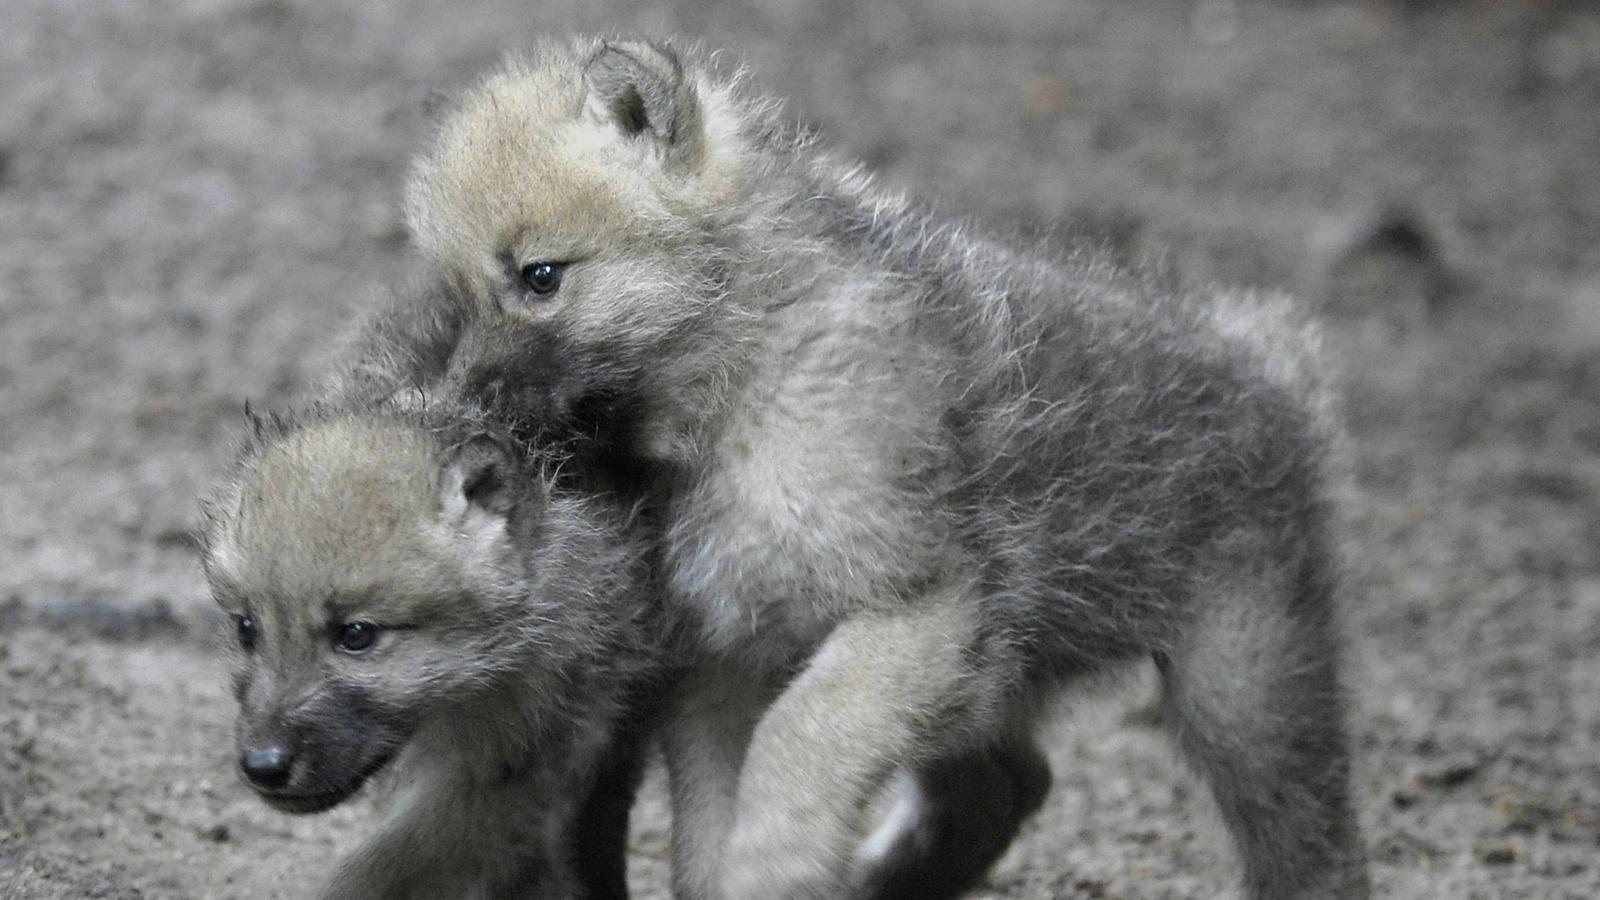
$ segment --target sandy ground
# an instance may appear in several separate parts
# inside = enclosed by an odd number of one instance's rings
[[[1328,310],[1353,422],[1348,675],[1359,803],[1380,896],[1448,899],[1600,897],[1600,198],[1600,9],[1584,2],[1027,0],[901,4],[586,0],[362,3],[273,0],[124,0],[113,5],[7,0],[0,38],[0,897],[300,897],[371,812],[360,804],[314,820],[277,816],[250,798],[231,773],[230,717],[191,541],[195,497],[221,470],[241,402],[279,403],[318,370],[337,325],[408,271],[397,200],[406,160],[426,135],[421,98],[455,86],[544,30],[669,30],[738,50],[792,109],[906,189],[938,197],[949,212],[1101,236],[1129,261],[1159,262],[1184,279],[1285,287]],[[1085,705],[1051,734],[1058,782],[1046,809],[991,879],[988,897],[1189,898],[1225,893],[1236,867],[1204,796],[1136,715],[1141,687]],[[657,785],[643,800],[633,854],[638,895],[663,895],[665,819]]]

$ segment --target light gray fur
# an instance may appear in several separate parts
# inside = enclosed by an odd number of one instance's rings
[[[418,244],[470,299],[476,328],[456,353],[460,384],[505,417],[543,430],[589,385],[612,401],[641,464],[660,474],[649,494],[665,515],[660,578],[701,659],[665,723],[674,799],[674,883],[681,898],[833,898],[911,882],[950,892],[969,886],[1036,805],[1049,779],[1032,744],[1032,723],[1054,689],[1124,660],[1154,657],[1164,678],[1166,712],[1178,747],[1210,785],[1240,852],[1251,898],[1362,898],[1368,887],[1349,796],[1340,694],[1327,451],[1333,435],[1312,329],[1285,298],[1215,291],[1176,293],[1117,269],[1091,248],[1045,251],[944,222],[783,126],[769,101],[748,98],[739,81],[661,45],[584,43],[541,48],[465,97],[416,171],[407,203]],[[1006,800],[974,817],[986,833],[952,837],[952,820],[873,839],[891,852],[860,861],[872,801],[899,770],[913,771],[936,811],[986,779]],[[671,98],[694,96],[693,133],[598,116],[584,96],[637,96],[651,120],[672,119]],[[517,267],[542,258],[570,262],[559,296],[529,301],[515,283]],[[999,842],[937,874],[945,850],[992,836]],[[673,162],[675,141],[694,146],[691,163]]]
[[[602,497],[560,488],[541,456],[516,453],[497,429],[462,412],[368,402],[414,372],[417,356],[383,349],[387,335],[438,336],[439,319],[407,316],[408,298],[334,380],[329,395],[364,399],[344,407],[331,400],[300,416],[258,418],[234,472],[207,508],[204,565],[216,599],[235,617],[248,614],[259,624],[257,644],[234,654],[241,746],[271,738],[293,749],[296,763],[287,784],[263,798],[288,812],[318,812],[358,789],[374,767],[396,771],[385,817],[331,875],[319,895],[329,900],[621,897],[623,835],[588,832],[582,817],[608,778],[622,779],[622,812],[632,793],[639,705],[656,689],[659,659],[654,593],[648,585],[647,543],[633,507]],[[372,621],[382,629],[372,651],[353,657],[334,648],[330,628],[344,618]]]

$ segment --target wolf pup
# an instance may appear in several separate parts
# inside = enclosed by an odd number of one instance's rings
[[[623,870],[626,812],[639,765],[628,732],[655,676],[654,591],[647,588],[646,551],[633,510],[599,496],[578,497],[553,486],[549,472],[489,426],[461,416],[380,406],[357,412],[313,411],[299,418],[259,420],[229,481],[206,507],[203,566],[215,598],[232,616],[236,640],[237,735],[243,776],[270,806],[296,814],[324,811],[348,799],[382,769],[402,767],[390,813],[375,835],[339,865],[321,894],[328,899],[626,897]]]
[[[1281,297],[1172,294],[1079,248],[1063,256],[989,239],[934,218],[782,125],[772,102],[747,97],[739,80],[659,43],[590,41],[540,48],[465,94],[414,171],[406,205],[416,243],[470,300],[476,325],[456,355],[460,383],[509,418],[582,421],[659,474],[649,487],[664,516],[659,577],[702,657],[664,727],[674,806],[674,877],[680,897],[721,899],[947,895],[968,888],[1009,841],[1049,784],[1032,728],[1054,689],[1125,660],[1154,659],[1164,681],[1164,714],[1178,746],[1209,784],[1239,851],[1250,898],[1362,898],[1368,890],[1350,797],[1337,671],[1336,588],[1325,459],[1331,433],[1308,329]],[[898,807],[880,822],[869,811],[908,772]],[[964,795],[1000,795],[1004,807],[957,815]]]

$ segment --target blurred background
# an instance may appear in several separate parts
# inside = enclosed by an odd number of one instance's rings
[[[1359,804],[1380,897],[1594,898],[1600,881],[1600,6],[1576,0],[999,0],[981,3],[734,2],[131,0],[102,4],[7,0],[0,40],[0,897],[298,897],[365,826],[364,804],[311,820],[277,816],[246,795],[231,775],[231,713],[191,539],[196,497],[223,471],[243,402],[281,404],[323,366],[340,325],[411,271],[398,201],[408,159],[428,136],[423,99],[462,87],[504,55],[551,31],[665,32],[728,50],[754,67],[755,84],[896,187],[934,199],[946,213],[1102,245],[1129,265],[1158,267],[1180,281],[1286,288],[1325,313],[1351,424],[1349,679]],[[1077,708],[1051,739],[1058,783],[1044,812],[990,879],[985,897],[1184,898],[1226,895],[1236,866],[1205,799],[1143,720],[1140,687]],[[664,896],[666,821],[652,785],[632,844],[636,894]]]

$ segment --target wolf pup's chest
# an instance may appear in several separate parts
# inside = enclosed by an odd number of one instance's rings
[[[726,650],[755,641],[794,649],[814,647],[840,619],[857,610],[894,602],[935,568],[946,532],[935,478],[927,470],[928,444],[905,419],[905,409],[875,417],[869,408],[841,406],[826,409],[778,402],[743,420],[724,437],[710,466],[675,493],[665,556],[669,587],[696,617],[710,647]]]

